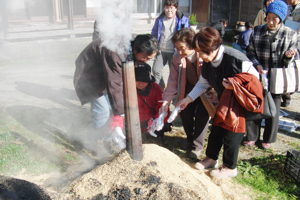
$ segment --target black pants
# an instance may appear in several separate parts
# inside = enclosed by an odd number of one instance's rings
[[[231,169],[235,169],[237,165],[237,161],[238,157],[239,149],[240,144],[244,136],[244,133],[235,133],[227,130],[221,127],[213,125],[211,131],[208,141],[208,144],[206,152],[206,156],[212,159],[217,160],[218,160],[219,153],[223,145],[224,145],[223,159],[223,165]]]
[[[183,127],[185,131],[187,136],[187,140],[191,143],[193,143],[193,149],[196,150],[202,150],[207,132],[209,123],[209,115],[205,107],[202,102],[202,101],[199,96],[196,100],[189,104],[188,105],[185,109],[180,112],[180,116],[182,121]]]
[[[282,99],[283,103],[290,103],[291,99],[291,95],[294,93],[287,93],[282,95]]]
[[[272,143],[276,142],[278,129],[279,120],[279,116],[281,100],[281,95],[279,94],[272,94],[272,96],[276,106],[277,112],[275,117],[267,119],[265,119],[265,127],[263,135],[263,143]],[[256,121],[247,121],[246,124],[246,129],[247,133],[246,140],[249,141],[256,141],[260,139],[261,121],[263,120],[258,120]]]

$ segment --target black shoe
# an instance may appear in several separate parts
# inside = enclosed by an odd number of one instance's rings
[[[156,142],[154,143],[157,144],[159,146],[164,147],[164,139],[162,138],[157,138]]]
[[[163,128],[163,132],[171,132],[172,130],[172,126],[171,128],[172,124],[173,123],[167,123],[169,122],[165,123]]]
[[[281,102],[281,107],[287,107],[291,104],[286,102]]]
[[[198,158],[199,155],[200,157],[201,151],[202,150],[192,150],[191,152],[190,150],[189,157],[189,158],[196,159]]]
[[[186,139],[185,138],[181,146],[181,149],[185,150],[189,150],[192,149],[192,144],[193,146],[192,142],[190,142]]]

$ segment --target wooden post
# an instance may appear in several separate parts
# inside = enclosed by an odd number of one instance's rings
[[[132,159],[139,161],[143,159],[142,141],[141,136],[140,123],[138,106],[137,95],[136,85],[135,78],[134,65],[133,61],[127,61],[123,63],[123,90],[124,98],[125,120],[125,130],[127,143],[126,148]]]

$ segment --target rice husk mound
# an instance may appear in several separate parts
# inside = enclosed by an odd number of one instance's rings
[[[250,197],[243,194],[231,183],[231,179],[221,179],[213,181],[206,173],[192,168],[181,160],[178,156],[167,149],[154,144],[143,144],[143,159],[139,161],[132,160],[127,151],[122,151],[111,161],[94,169],[73,182],[68,189],[67,193],[70,199],[182,199],[186,200],[191,199],[219,199],[251,199]]]

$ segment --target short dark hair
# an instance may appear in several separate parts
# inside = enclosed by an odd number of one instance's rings
[[[263,5],[266,9],[267,8],[267,4],[266,6],[267,2],[268,1],[270,0],[265,0],[263,1]]]
[[[228,19],[222,18],[224,19],[220,19],[220,21],[224,26],[226,24],[227,26],[228,22]]]
[[[198,49],[202,49],[200,50],[206,53],[209,54],[213,51],[217,49],[221,46],[222,42],[222,40],[219,33],[216,29],[210,27],[206,27],[199,30],[199,32],[195,35],[193,43],[193,48],[197,50]]]
[[[190,49],[194,48],[192,47],[193,45],[193,41],[195,36],[195,32],[194,31],[192,28],[183,28],[179,30],[175,32],[175,33],[171,39],[171,40],[173,43],[174,44],[179,41],[182,42],[186,43],[186,44]]]
[[[140,34],[142,35],[137,35],[133,41],[133,47],[137,53],[146,53],[147,55],[151,55],[154,53],[158,52],[159,48],[158,44],[158,40],[153,36],[149,34]]]
[[[245,26],[247,29],[254,27],[253,26],[252,22],[247,22],[246,21]]]
[[[178,2],[175,0],[165,0],[164,5],[165,6],[173,6],[177,8],[178,8]]]

